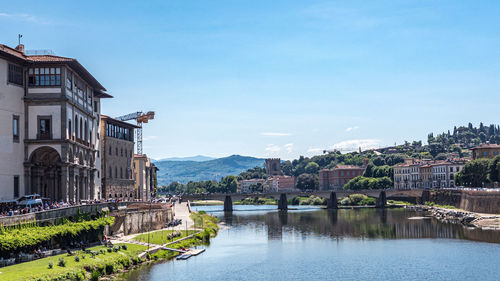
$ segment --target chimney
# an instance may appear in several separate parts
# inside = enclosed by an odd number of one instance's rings
[[[19,45],[15,47],[16,50],[22,52],[24,55],[25,48],[24,50],[24,46],[23,44],[19,44]]]

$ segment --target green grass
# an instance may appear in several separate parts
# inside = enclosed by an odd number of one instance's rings
[[[433,202],[426,202],[425,205],[428,206],[436,207],[440,208],[451,209],[457,210],[459,209],[454,206],[448,205],[440,205]]]
[[[408,202],[404,201],[392,200],[387,200],[388,205],[389,204],[396,205],[403,205],[410,206],[415,205],[415,204]]]
[[[250,197],[240,200],[234,201],[233,204],[236,205],[277,205],[277,200],[272,198],[262,198],[254,197]]]
[[[198,230],[188,230],[187,232],[184,230],[181,231],[182,236],[175,237],[171,239],[167,239],[168,234],[169,234],[175,231],[172,230],[161,230],[163,231],[158,231],[147,234],[148,233],[138,235],[134,237],[134,240],[143,242],[147,243],[148,241],[148,235],[149,237],[149,243],[160,245],[162,245],[182,238],[200,231]]]
[[[64,280],[72,279],[73,280],[78,280],[77,274],[86,279],[90,277],[90,272],[85,272],[85,267],[91,268],[97,268],[106,264],[118,264],[122,258],[135,258],[140,253],[146,250],[146,246],[131,244],[127,244],[127,250],[122,249],[117,252],[107,252],[105,246],[100,246],[89,248],[89,250],[100,252],[99,250],[104,249],[105,253],[92,258],[90,254],[86,254],[81,251],[76,251],[74,256],[69,256],[65,254],[54,256],[33,261],[0,268],[0,280],[10,281],[39,280]],[[65,267],[58,266],[59,258],[63,258],[66,263]],[[79,262],[75,261],[75,256],[81,257]],[[49,270],[49,263],[53,263],[53,268]],[[68,274],[72,274],[70,279]]]

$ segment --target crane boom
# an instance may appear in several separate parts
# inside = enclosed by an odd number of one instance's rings
[[[125,115],[115,118],[116,119],[122,121],[136,120],[137,124],[139,128],[136,129],[137,149],[137,154],[143,154],[142,139],[142,124],[154,119],[155,113],[154,111],[150,111],[146,113],[144,113],[140,111],[136,112]]]

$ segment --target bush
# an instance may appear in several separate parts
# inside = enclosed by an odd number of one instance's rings
[[[66,261],[62,258],[60,258],[58,262],[58,266],[63,267],[67,266],[66,265]]]
[[[121,246],[123,250],[127,250],[128,248],[126,244],[124,244]]]
[[[50,269],[54,268],[53,267],[53,263],[51,262],[49,262],[48,267]]]
[[[114,246],[113,249],[114,252],[116,252],[120,251],[121,247],[120,249],[120,246]]]
[[[80,257],[79,256],[75,256],[75,258],[74,256],[75,262],[80,262]]]
[[[114,250],[111,248],[107,248],[107,252],[110,253]]]
[[[98,281],[100,276],[101,276],[101,275],[100,271],[96,270],[94,270],[91,274],[90,280],[93,281]]]
[[[106,264],[105,267],[105,273],[108,275],[112,274],[113,272],[114,274],[115,269],[113,264]]]

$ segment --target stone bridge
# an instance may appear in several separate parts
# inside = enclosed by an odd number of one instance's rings
[[[217,200],[224,201],[224,211],[233,211],[232,202],[234,200],[241,200],[250,197],[272,198],[278,200],[278,210],[287,210],[288,206],[287,197],[307,197],[312,195],[323,198],[328,200],[327,208],[333,209],[337,209],[337,199],[339,198],[348,196],[352,194],[363,194],[377,199],[375,207],[384,208],[387,202],[387,198],[394,199],[405,199],[412,198],[415,203],[425,202],[429,196],[428,190],[415,189],[409,190],[400,190],[389,189],[385,190],[325,190],[304,192],[300,191],[279,192],[255,194],[256,193],[237,193],[227,194],[223,193],[203,194],[197,194],[183,195],[181,200],[187,200],[191,201],[196,200]]]

